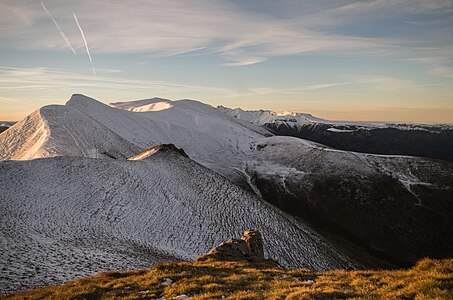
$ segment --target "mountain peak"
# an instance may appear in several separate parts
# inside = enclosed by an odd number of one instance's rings
[[[93,98],[86,96],[82,94],[73,94],[70,99],[70,100],[66,102],[66,106],[68,106],[73,107],[82,111],[98,109],[103,108],[108,108],[109,106]]]

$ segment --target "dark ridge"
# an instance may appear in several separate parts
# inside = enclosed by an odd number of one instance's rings
[[[330,124],[310,124],[304,125],[300,128],[289,126],[285,124],[280,124],[271,123],[263,125],[276,135],[291,136],[305,139],[329,146],[330,147],[341,150],[367,153],[391,155],[402,155],[415,156],[439,159],[449,161],[453,161],[453,130],[440,126],[427,126],[419,125],[409,130],[404,130],[396,128],[363,128],[363,126],[355,125],[334,126]],[[334,128],[348,130],[353,130],[350,132],[332,132],[327,129]]]

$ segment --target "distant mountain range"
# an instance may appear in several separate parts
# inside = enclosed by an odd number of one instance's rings
[[[192,259],[228,236],[237,236],[250,227],[259,229],[267,239],[265,252],[286,266],[306,267],[317,270],[408,265],[425,256],[437,258],[453,256],[453,162],[406,156],[380,155],[343,151],[299,138],[279,136],[269,131],[266,124],[294,122],[287,116],[272,116],[270,112],[232,114],[230,109],[212,107],[194,100],[172,101],[158,98],[107,105],[82,95],[73,95],[65,105],[54,105],[42,107],[0,134],[0,236],[0,262],[5,274],[0,281],[0,288],[10,290],[33,287],[108,270],[136,267],[167,259]],[[292,114],[296,123],[331,126],[328,132],[342,136],[347,133],[337,130],[350,130],[306,114]]]
[[[310,140],[338,149],[343,150],[379,154],[402,155],[418,156],[453,161],[453,125],[441,124],[379,123],[341,122],[331,121],[315,117],[309,114],[288,112],[278,113],[268,110],[246,111],[239,108],[232,109],[221,106],[218,109],[238,119],[247,121],[267,128],[276,135],[292,136]]]
[[[6,130],[11,127],[11,126],[15,124],[15,122],[0,121],[0,133]]]

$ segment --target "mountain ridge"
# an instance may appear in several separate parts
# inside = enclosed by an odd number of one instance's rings
[[[266,235],[266,255],[278,258],[283,265],[290,267],[308,267],[321,270],[341,267],[354,268],[361,264],[348,257],[342,250],[318,234],[309,226],[294,219],[219,175],[186,157],[172,152],[159,151],[143,160],[120,160],[73,157],[44,158],[26,161],[0,161],[0,172],[3,177],[0,181],[0,238],[2,242],[0,254],[1,270],[0,289],[10,291],[58,283],[63,281],[104,271],[146,267],[163,260],[190,260],[207,251],[210,245],[219,243],[223,236],[234,236],[248,228],[257,228]]]
[[[376,155],[334,149],[315,142],[293,137],[277,136],[260,127],[238,119],[208,105],[192,100],[173,101],[158,99],[121,103],[109,106],[82,95],[74,95],[66,105],[47,106],[41,109],[34,120],[31,115],[0,135],[0,158],[25,160],[45,157],[39,170],[19,166],[35,165],[28,161],[2,161],[0,165],[9,166],[2,184],[16,186],[15,165],[29,181],[18,180],[27,187],[38,183],[58,193],[72,192],[75,198],[81,193],[90,200],[100,196],[101,203],[109,203],[122,194],[125,200],[140,199],[147,193],[155,193],[146,187],[161,176],[170,182],[178,177],[182,184],[170,185],[174,191],[163,189],[163,195],[156,198],[167,202],[167,195],[184,192],[184,184],[193,184],[189,190],[200,188],[187,170],[202,170],[198,182],[209,182],[208,178],[214,178],[214,192],[206,186],[207,194],[200,192],[200,199],[213,197],[218,201],[230,197],[226,187],[244,194],[252,206],[260,205],[280,216],[280,225],[269,224],[267,230],[274,226],[283,234],[287,235],[281,224],[294,229],[301,241],[314,236],[332,246],[332,257],[338,256],[362,265],[375,266],[406,266],[425,256],[446,257],[453,252],[448,242],[452,233],[453,165],[447,162],[397,155]],[[100,192],[93,192],[96,197],[86,193],[84,185],[78,191],[71,191],[72,186],[84,184],[90,186],[98,181]],[[56,200],[44,190],[39,195],[30,189],[26,196],[36,201],[40,195]],[[63,182],[58,186],[52,186],[52,181],[58,182],[68,176],[65,172],[72,174],[74,183]],[[111,178],[92,178],[93,174],[103,173],[113,169]],[[108,180],[125,183],[124,190],[112,187]],[[57,179],[48,174],[45,165],[54,166]],[[305,260],[284,250],[290,261]],[[183,150],[191,160],[175,152],[170,145]],[[165,171],[148,172],[164,164],[161,159],[167,163]],[[79,168],[90,180],[72,173]],[[292,245],[298,249],[309,249],[309,245]],[[172,212],[179,213],[188,207],[183,205]],[[35,178],[41,170],[46,174],[43,178]],[[179,221],[170,218],[176,229]],[[109,210],[122,211],[124,205]],[[134,161],[128,159],[138,155],[141,159]],[[222,221],[225,216],[218,212],[218,219]],[[152,178],[149,184],[143,176]],[[199,235],[202,227],[193,231]],[[322,246],[313,241],[312,247]],[[86,167],[90,163],[99,168]],[[241,219],[233,227],[245,222]],[[199,206],[201,213],[207,208]],[[48,127],[34,126],[41,123]],[[180,173],[172,173],[172,167]],[[183,247],[176,244],[172,249]],[[247,215],[247,219],[257,217]]]

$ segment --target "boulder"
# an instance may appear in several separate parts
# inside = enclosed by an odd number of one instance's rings
[[[246,260],[255,259],[264,260],[264,255],[263,242],[261,234],[258,230],[250,229],[245,232],[241,239],[231,239],[225,242],[223,242],[218,246],[214,248],[207,253],[197,258],[196,261],[206,260],[210,258],[220,260]]]

